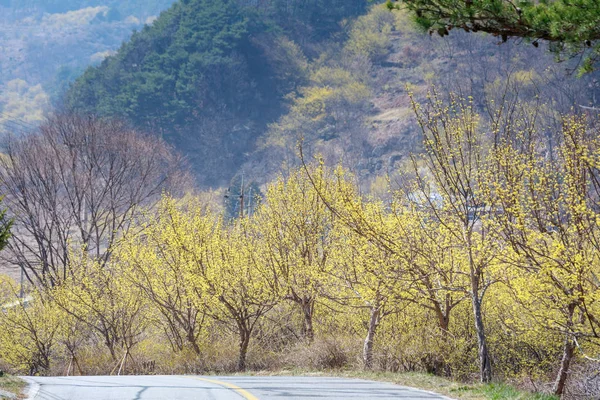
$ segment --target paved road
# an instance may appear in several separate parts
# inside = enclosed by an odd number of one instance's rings
[[[329,400],[368,399],[385,400],[392,399],[415,400],[433,400],[448,399],[439,395],[390,384],[362,380],[318,377],[243,377],[157,376],[116,376],[100,377],[42,377],[28,378],[37,384],[32,387],[38,393],[30,393],[34,400],[249,400],[306,400],[310,399]]]

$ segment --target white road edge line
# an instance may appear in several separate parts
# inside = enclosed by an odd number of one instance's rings
[[[408,391],[416,392],[420,392],[436,396],[438,399],[435,400],[458,400],[448,396],[432,391],[409,386],[402,385],[387,381],[382,381],[372,380],[361,378],[341,378],[344,379],[350,379],[369,382],[372,383],[379,383],[390,384],[399,387],[403,389],[408,389]]]
[[[35,400],[36,397],[39,391],[41,386],[36,382],[28,377],[24,377],[19,377],[28,383],[28,389],[27,391],[25,400]]]
[[[436,392],[427,390],[410,387],[400,385],[396,385],[399,386],[413,390],[413,391],[422,392],[433,395],[439,398],[446,400],[457,400],[455,399],[441,394]]]

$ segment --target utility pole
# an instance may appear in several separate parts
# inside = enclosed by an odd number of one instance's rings
[[[241,184],[241,189],[239,199],[240,197],[240,216],[243,220],[244,214],[244,175],[242,171]]]
[[[245,212],[245,199],[246,195],[245,193],[244,178],[244,174],[242,171],[240,189],[238,200],[239,198],[239,217],[243,219],[246,213],[249,217],[252,213],[251,207],[252,203],[252,189],[250,186],[249,193],[250,199],[248,205],[248,213]],[[230,198],[233,201],[231,197],[233,194],[230,186],[225,193],[224,197],[228,202]],[[234,214],[237,211],[234,206],[234,209],[230,211]]]

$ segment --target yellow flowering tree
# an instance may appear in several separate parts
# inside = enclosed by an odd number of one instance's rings
[[[332,215],[313,186],[307,175],[302,170],[294,170],[285,178],[281,177],[268,186],[264,200],[253,217],[263,239],[264,253],[264,261],[270,269],[283,299],[290,301],[297,305],[303,318],[302,335],[311,342],[314,337],[313,319],[316,301],[323,292],[323,272],[329,259],[332,245]],[[319,179],[319,185],[326,185],[321,171],[315,171],[313,179]]]
[[[64,283],[52,291],[52,298],[61,309],[100,338],[118,367],[122,368],[127,359],[131,357],[131,349],[140,342],[149,322],[147,315],[148,307],[143,295],[139,289],[131,285],[123,273],[122,266],[117,261],[106,265],[88,257],[85,250],[71,256],[70,273]]]
[[[564,119],[557,149],[541,146],[537,131],[526,134],[521,132],[503,137],[501,145],[494,151],[495,169],[491,175],[492,191],[501,210],[496,220],[503,232],[503,236],[512,249],[511,264],[517,267],[511,275],[511,288],[516,302],[535,322],[537,328],[562,335],[564,340],[560,365],[554,385],[554,394],[563,395],[571,363],[578,346],[584,356],[589,346],[597,351],[600,344],[600,241],[598,202],[600,191],[600,143],[597,130],[592,130],[584,117],[571,116]]]
[[[18,287],[8,279],[0,276],[0,345],[2,359],[12,365],[16,370],[32,375],[44,375],[50,372],[52,358],[56,350],[63,326],[63,321],[60,310],[48,299],[44,297],[41,293],[35,292],[24,298],[20,297]]]
[[[218,321],[223,323],[238,335],[239,352],[237,369],[241,371],[246,370],[246,359],[251,338],[255,328],[260,321],[277,303],[278,299],[272,272],[266,265],[260,245],[260,237],[252,224],[252,219],[243,219],[223,231],[213,239],[211,253],[204,266],[205,268],[197,273],[196,277],[204,281],[213,300],[211,312],[212,317]]]
[[[422,105],[412,98],[413,109],[424,138],[424,151],[419,165],[414,157],[415,191],[409,194],[414,206],[427,211],[451,237],[453,245],[463,263],[461,270],[468,280],[467,285],[451,289],[461,291],[469,296],[472,305],[474,326],[477,335],[481,382],[492,381],[492,365],[485,330],[482,306],[487,289],[497,281],[494,272],[501,251],[494,227],[489,221],[494,209],[493,204],[483,202],[483,192],[486,185],[484,172],[488,169],[485,137],[482,133],[480,119],[470,101],[451,96],[448,105],[433,90]]]
[[[201,352],[202,335],[209,324],[205,302],[207,297],[206,288],[203,282],[189,275],[198,264],[202,265],[207,254],[214,229],[220,229],[218,219],[205,211],[197,201],[193,200],[178,205],[174,198],[164,197],[154,212],[147,213],[136,234],[130,234],[123,239],[114,256],[123,266],[126,280],[144,295],[158,319],[158,324],[164,331],[174,350],[180,351],[189,346],[198,356]],[[185,214],[180,210],[185,207]]]

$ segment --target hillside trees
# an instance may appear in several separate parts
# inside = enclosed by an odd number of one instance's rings
[[[62,104],[62,96],[71,83],[91,64],[96,65],[118,48],[124,40],[128,39],[134,29],[140,29],[171,4],[174,0],[158,0],[125,2],[117,1],[76,0],[72,1],[6,1],[0,2],[0,40],[4,55],[0,60],[0,85],[1,89],[0,110],[4,115],[0,119],[6,122],[16,118],[37,126],[43,121],[44,113],[57,104]],[[15,90],[15,83],[19,83],[19,90]]]
[[[272,15],[292,38],[297,39],[301,45],[307,46],[322,39],[339,30],[338,23],[343,20],[361,14],[368,7],[368,2],[353,0],[349,1],[341,0],[334,0],[330,1],[322,0],[276,0],[271,2],[271,9],[269,10]]]
[[[330,144],[337,139],[350,148],[359,149],[364,139],[364,123],[363,119],[371,108],[370,101],[374,92],[370,75],[374,63],[379,62],[389,49],[390,44],[389,33],[400,26],[400,15],[390,13],[381,5],[374,5],[367,15],[361,16],[348,25],[348,38],[342,48],[324,52],[309,65],[306,82],[288,96],[289,101],[288,110],[278,121],[269,125],[269,129],[262,141],[263,146],[271,146],[282,152],[282,156],[286,163],[293,165],[297,162],[295,145],[300,138],[304,138],[307,152],[310,148],[321,146],[326,143]]]
[[[124,3],[118,1],[78,0],[27,0],[23,1],[5,0],[2,5],[8,8],[12,8],[16,15],[25,11],[30,12],[60,13],[81,9],[86,7],[103,6],[108,6],[126,16],[134,12],[139,12],[143,9],[144,13],[157,13],[174,1],[172,0],[155,0],[140,2],[135,1]]]
[[[459,250],[464,268],[461,272],[468,277],[469,285],[460,289],[469,295],[472,305],[474,322],[478,341],[480,365],[480,378],[482,382],[490,382],[492,378],[491,360],[485,330],[482,308],[484,297],[488,288],[496,281],[493,272],[497,257],[500,253],[493,226],[489,222],[490,213],[495,205],[483,202],[482,191],[485,187],[484,174],[487,168],[484,138],[479,135],[479,118],[468,101],[451,98],[451,105],[446,105],[433,91],[424,107],[413,100],[413,105],[418,122],[424,137],[424,150],[423,160],[427,168],[427,173],[421,173],[415,161],[415,171],[417,178],[415,197],[453,237],[453,241]]]
[[[36,133],[22,139],[9,139],[4,156],[0,160],[0,184],[10,216],[14,218],[16,235],[9,242],[6,255],[7,261],[22,268],[29,282],[46,286],[55,286],[68,277],[70,248],[80,246],[99,263],[106,264],[110,256],[110,250],[116,239],[127,230],[141,206],[151,204],[158,199],[163,191],[178,191],[184,186],[187,178],[180,158],[162,140],[144,135],[121,122],[68,114],[59,114],[49,119]]]
[[[250,41],[252,34],[264,28],[264,24],[256,18],[256,13],[239,6],[237,1],[195,0],[177,2],[151,25],[134,34],[114,55],[105,59],[101,65],[88,68],[66,93],[65,101],[68,108],[76,111],[125,119],[140,129],[159,135],[188,155],[194,168],[199,172],[198,179],[206,184],[219,184],[224,177],[222,166],[216,167],[214,154],[219,152],[221,164],[239,165],[238,157],[250,144],[256,129],[253,120],[265,118],[278,110],[271,66],[262,63],[260,49]]]
[[[270,268],[283,298],[296,304],[301,312],[303,322],[302,334],[309,342],[314,339],[313,323],[315,304],[323,293],[323,274],[329,261],[332,243],[332,223],[331,214],[314,189],[310,181],[302,171],[295,170],[285,180],[281,177],[269,185],[264,202],[258,208],[255,217],[263,237],[265,250],[265,263]],[[325,191],[327,183],[317,171],[319,183]]]
[[[570,366],[578,349],[584,354],[590,342],[598,343],[600,331],[598,301],[599,290],[598,241],[598,162],[599,150],[596,129],[590,127],[583,116],[564,117],[557,150],[539,146],[539,139],[533,134],[516,134],[503,138],[502,149],[495,152],[496,167],[490,177],[493,193],[504,212],[495,219],[514,253],[511,262],[519,268],[513,279],[514,296],[536,323],[537,329],[547,332],[555,332],[564,337],[561,359],[553,390],[558,396],[564,393]]]
[[[165,335],[177,352],[189,347],[198,355],[201,353],[202,336],[208,324],[207,294],[205,285],[190,276],[190,271],[196,262],[200,263],[207,257],[214,221],[193,203],[189,204],[186,215],[181,213],[176,202],[171,198],[164,198],[157,207],[156,214],[145,215],[140,228],[136,234],[127,235],[121,243],[115,256],[124,266],[126,281],[134,285],[150,303],[165,331]]]
[[[172,123],[183,124],[191,108],[197,107],[202,113],[215,112],[228,106],[224,101],[235,102],[236,97],[248,95],[248,87],[239,78],[243,77],[246,66],[237,49],[239,42],[248,35],[248,22],[234,5],[236,1],[221,2],[205,0],[196,0],[191,2],[178,2],[168,10],[154,23],[132,37],[131,41],[125,44],[116,55],[105,60],[101,66],[88,69],[68,93],[67,103],[76,110],[128,118],[139,126],[154,128],[159,132]]]
[[[348,53],[356,57],[365,57],[372,61],[378,62],[389,52],[390,42],[390,33],[396,30],[400,27],[398,15],[388,12],[383,6],[375,6],[370,9],[369,13],[356,19],[353,23],[348,33],[348,37],[344,50]]]
[[[1,111],[0,121],[5,122],[12,118],[16,118],[25,122],[15,127],[11,125],[19,131],[24,130],[28,131],[28,127],[30,123],[39,122],[43,120],[43,113],[49,109],[50,100],[40,85],[30,85],[25,81],[21,79],[14,79],[3,83],[3,89],[0,95],[0,113]],[[2,131],[8,133],[9,128],[4,125]]]
[[[249,2],[234,0],[194,0],[177,2],[153,23],[139,31],[113,55],[108,57],[98,67],[90,67],[68,90],[65,101],[69,109],[126,119],[139,128],[158,134],[188,154],[202,184],[217,185],[229,180],[262,130],[281,114],[284,96],[304,82],[306,74],[306,51],[341,29],[336,21],[360,13],[366,6],[362,0],[340,1],[337,8],[329,9],[330,2],[315,1]],[[293,35],[297,28],[303,34]],[[216,152],[220,155],[217,166]]]

